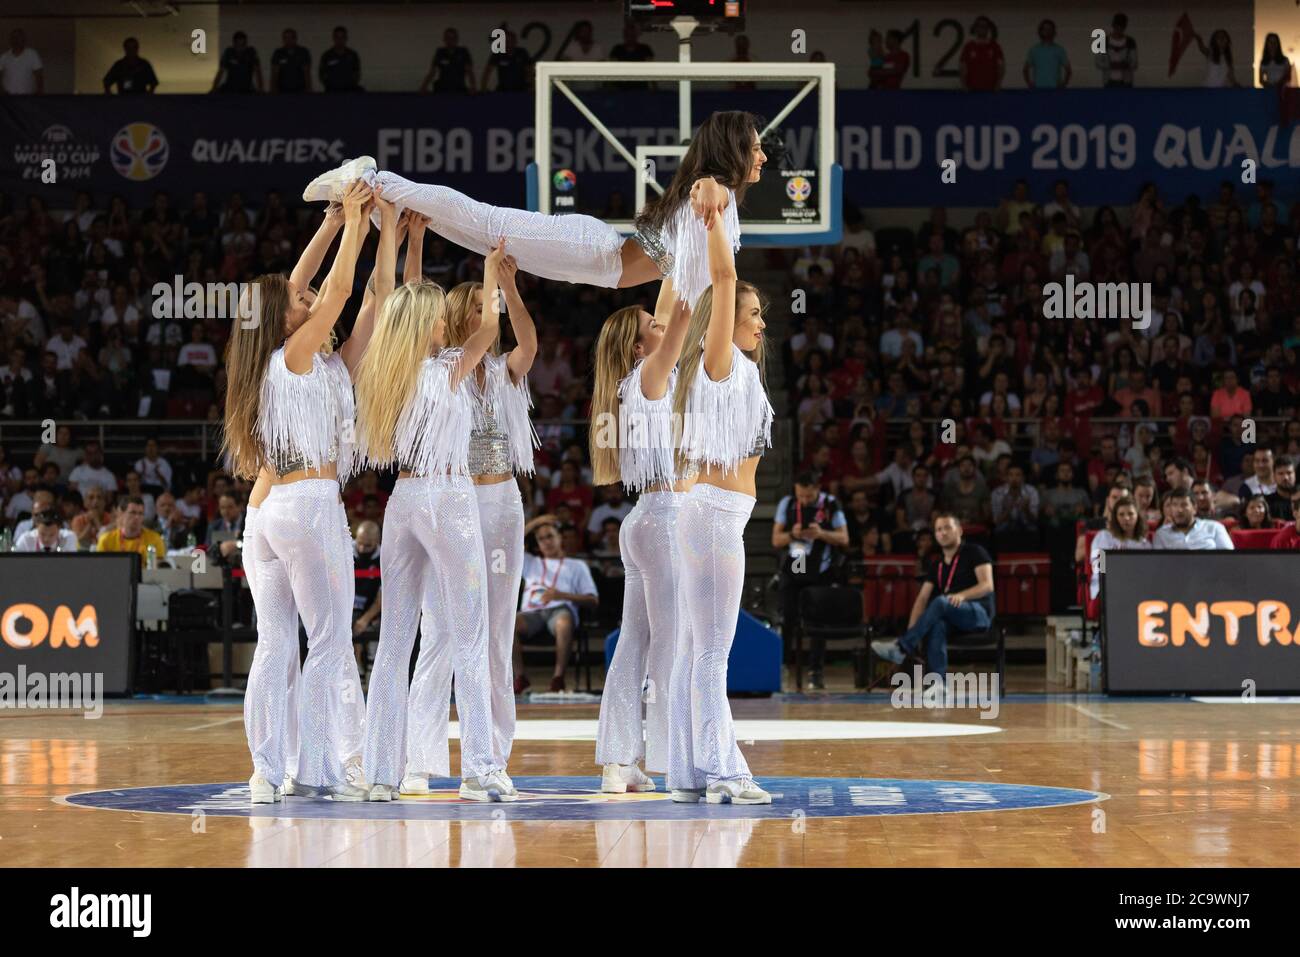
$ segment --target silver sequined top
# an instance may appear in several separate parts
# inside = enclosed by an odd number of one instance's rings
[[[512,472],[509,451],[509,436],[502,430],[491,406],[484,405],[481,411],[481,415],[470,435],[468,451],[468,468],[471,476],[494,475]]]
[[[673,262],[673,255],[666,247],[659,232],[646,228],[638,229],[632,236],[651,261],[655,263],[662,276],[667,276],[672,272]]]

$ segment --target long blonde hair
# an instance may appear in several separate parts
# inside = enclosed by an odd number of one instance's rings
[[[703,341],[709,325],[713,307],[713,289],[711,285],[701,294],[694,307],[678,366],[678,385],[674,397],[674,422],[685,422],[686,403],[691,384],[696,374],[702,373]],[[747,282],[737,280],[735,295],[736,322],[740,323],[739,313],[742,296],[752,293],[758,301],[760,309],[766,311],[767,303],[757,287]],[[743,353],[758,366],[761,381],[766,389],[765,360],[765,339],[760,337],[757,349]]]
[[[422,279],[405,283],[388,296],[376,321],[371,339],[358,367],[355,387],[357,418],[357,442],[372,464],[387,464],[394,458],[394,441],[400,416],[415,391],[423,360],[432,354],[439,322],[445,317],[447,296],[438,284]]]
[[[265,463],[264,451],[256,436],[262,387],[271,355],[285,340],[285,317],[291,301],[291,288],[284,275],[266,274],[254,279],[247,292],[261,307],[256,323],[250,325],[242,315],[244,308],[235,317],[226,349],[225,364],[227,378],[221,454],[228,460],[232,473],[237,477],[255,479]]]
[[[631,371],[636,361],[635,348],[640,339],[641,306],[630,306],[618,310],[608,317],[601,328],[595,348],[594,375],[589,434],[589,451],[593,474],[593,483],[597,485],[612,484],[620,480],[618,439],[612,443],[599,441],[601,436],[608,436],[611,424],[618,436],[619,417],[618,385]]]
[[[447,345],[453,347],[462,347],[472,334],[471,323],[475,313],[474,302],[474,294],[483,290],[482,282],[462,282],[446,293],[446,331],[445,336]],[[501,332],[499,327],[497,334],[488,352],[493,355],[500,354]]]

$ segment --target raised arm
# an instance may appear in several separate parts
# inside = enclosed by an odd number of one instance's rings
[[[306,289],[315,277],[327,252],[344,223],[343,208],[338,204],[332,202],[326,210],[323,221],[301,255],[291,274],[290,282],[298,290]],[[320,294],[324,294],[325,290],[321,289]]]
[[[666,392],[668,379],[672,369],[678,361],[692,314],[690,306],[679,299],[675,293],[671,279],[666,277],[661,283],[655,310],[655,321],[666,328],[664,337],[659,346],[645,361],[641,374],[641,384],[643,395],[648,399],[655,400],[663,397]]]
[[[518,383],[530,371],[538,349],[537,335],[535,325],[517,289],[516,281],[517,265],[513,257],[506,256],[502,261],[499,276],[500,286],[510,322],[517,343],[507,356],[507,366],[513,382]]]
[[[289,338],[285,347],[285,360],[289,370],[297,374],[305,374],[310,371],[314,355],[327,340],[343,308],[351,294],[355,276],[356,261],[368,227],[368,202],[372,196],[370,187],[358,181],[351,186],[343,200],[345,223],[339,249],[324,287],[309,311],[307,319]]]
[[[724,229],[711,229],[708,233],[708,248],[710,275],[712,288],[712,311],[708,321],[703,352],[704,371],[714,382],[726,379],[731,371],[733,347],[737,277],[731,242]]]
[[[499,328],[499,306],[497,294],[502,261],[505,257],[505,240],[501,239],[496,247],[489,251],[485,259],[485,269],[482,296],[482,318],[478,329],[466,340],[459,368],[452,382],[453,388],[474,370],[498,334]]]
[[[395,288],[395,271],[399,229],[395,205],[384,200],[376,191],[375,204],[380,211],[381,227],[377,257],[372,275],[373,292],[368,282],[366,295],[351,334],[341,348],[340,353],[350,373],[355,374],[373,331],[375,319],[387,298]]]
[[[525,537],[541,525],[549,523],[554,524],[558,527],[559,523],[559,519],[554,514],[548,513],[537,516],[527,522],[524,528],[523,533]]]
[[[406,252],[404,266],[403,282],[417,281],[423,278],[422,263],[424,238],[431,218],[409,209],[405,212],[406,220]]]

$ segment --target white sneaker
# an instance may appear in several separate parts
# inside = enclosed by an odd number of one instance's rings
[[[518,792],[508,780],[503,777],[499,770],[480,777],[463,779],[459,791],[459,796],[463,799],[484,802],[500,801],[505,802],[518,800]]]
[[[328,799],[338,802],[363,802],[369,799],[370,789],[350,784],[341,784],[329,788]]]
[[[603,766],[601,789],[602,793],[651,792],[656,789],[656,783],[635,764],[625,765],[610,763]]]
[[[389,802],[393,800],[394,796],[394,789],[388,785],[376,784],[371,787],[368,796],[369,801],[376,802]]]
[[[429,782],[429,775],[425,773],[409,772],[402,779],[400,790],[402,794],[424,795],[430,793]]]
[[[771,795],[762,789],[750,778],[719,781],[709,785],[705,793],[708,804],[730,803],[740,805],[771,804]]]
[[[281,791],[283,796],[291,796],[296,794],[296,786],[294,780],[287,772],[284,776]]]
[[[346,782],[351,786],[365,790],[370,790],[365,779],[361,755],[354,755],[346,761],[344,768]]]
[[[704,797],[705,789],[694,789],[674,788],[671,792],[671,800],[675,803],[697,803]]]
[[[348,187],[367,173],[375,171],[378,165],[371,156],[362,156],[347,161],[337,168],[321,174],[308,184],[303,193],[303,200],[307,202],[326,201],[340,202]]]
[[[249,780],[250,800],[252,804],[270,804],[280,801],[282,796],[280,789],[276,788],[259,772],[255,772]]]

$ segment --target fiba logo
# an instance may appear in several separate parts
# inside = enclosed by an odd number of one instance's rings
[[[561,192],[570,192],[576,187],[576,175],[571,169],[562,169],[555,172],[553,176],[553,185],[556,191]]]
[[[811,183],[805,176],[793,176],[786,181],[786,190],[788,198],[797,203],[805,202],[809,197],[811,193]]]
[[[64,144],[73,140],[74,135],[72,131],[68,126],[60,124],[56,124],[47,128],[42,135],[42,139],[46,142],[52,144]]]
[[[123,177],[136,182],[148,181],[162,171],[169,157],[169,145],[166,137],[160,129],[150,123],[136,122],[123,127],[111,139],[110,158],[113,166]]]

